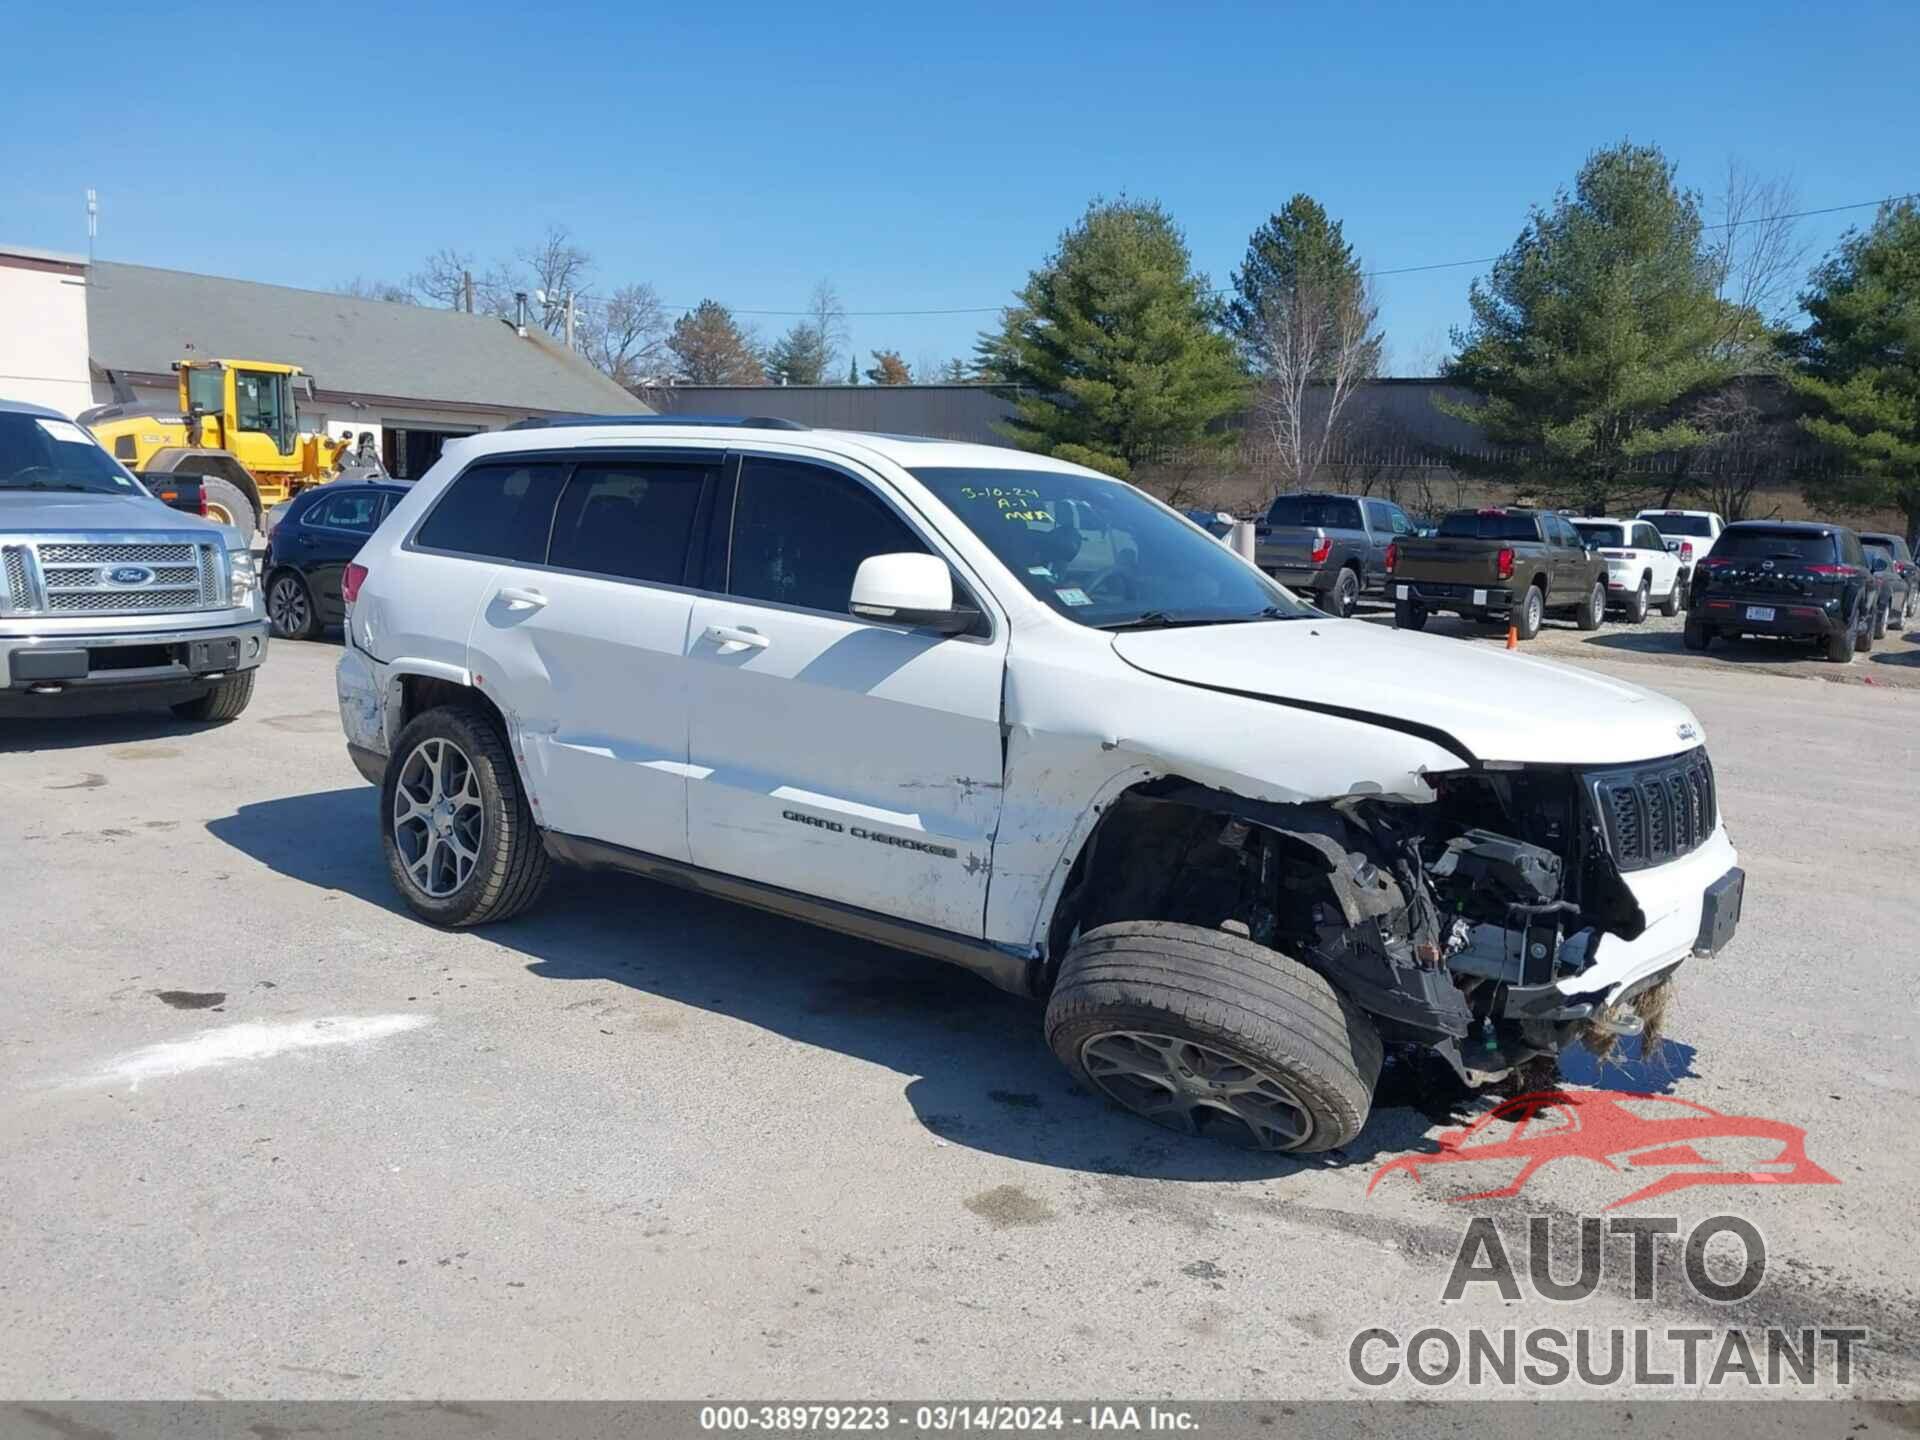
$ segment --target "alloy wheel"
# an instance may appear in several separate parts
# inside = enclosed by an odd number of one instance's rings
[[[308,629],[310,615],[308,598],[304,585],[293,576],[282,576],[274,585],[268,597],[268,613],[275,627],[282,635],[301,635]]]
[[[407,878],[430,898],[443,898],[457,892],[473,874],[485,833],[485,810],[476,773],[469,757],[453,742],[438,737],[422,740],[405,759],[394,793],[392,831]]]
[[[1140,1031],[1110,1031],[1089,1038],[1082,1047],[1080,1059],[1087,1073],[1110,1099],[1145,1118],[1187,1134],[1221,1140],[1248,1149],[1288,1152],[1307,1142],[1313,1134],[1313,1116],[1291,1088],[1278,1079],[1222,1051],[1187,1038]]]

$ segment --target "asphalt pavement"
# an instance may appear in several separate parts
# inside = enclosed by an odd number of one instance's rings
[[[1667,666],[1583,652],[1583,662],[1675,694],[1702,717],[1750,888],[1731,948],[1686,966],[1661,1054],[1565,1058],[1566,1084],[1652,1091],[1805,1129],[1807,1154],[1838,1184],[1695,1187],[1650,1208],[1681,1223],[1733,1212],[1765,1237],[1766,1280],[1749,1300],[1716,1308],[1672,1281],[1642,1302],[1617,1255],[1588,1301],[1506,1300],[1488,1283],[1447,1304],[1441,1294],[1472,1217],[1492,1216],[1511,1241],[1540,1213],[1567,1235],[1641,1181],[1587,1160],[1555,1162],[1511,1200],[1465,1203],[1447,1173],[1371,1175],[1491,1105],[1423,1067],[1390,1066],[1373,1122],[1349,1152],[1301,1160],[1249,1156],[1160,1132],[1077,1091],[1043,1045],[1039,1009],[943,966],[635,879],[562,872],[534,914],[482,932],[437,932],[402,911],[380,863],[373,792],[345,758],[332,693],[333,644],[276,644],[251,708],[230,727],[188,727],[156,712],[0,724],[0,862],[9,881],[0,987],[1,1396],[18,1398],[1154,1396],[1297,1397],[1372,1394],[1348,1369],[1349,1342],[1365,1328],[1825,1324],[1872,1332],[1852,1393],[1920,1397],[1920,1045],[1920,962],[1915,939],[1919,694],[1725,665]],[[1428,1394],[1402,1376],[1384,1394]]]

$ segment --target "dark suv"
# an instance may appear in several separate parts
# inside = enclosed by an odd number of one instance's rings
[[[287,503],[269,535],[262,571],[265,577],[266,606],[273,633],[282,639],[316,639],[326,627],[344,622],[344,607],[341,588],[344,569],[388,512],[409,491],[409,485],[385,481],[336,481],[303,491]]]
[[[1729,525],[1695,569],[1683,639],[1688,650],[1705,651],[1715,636],[1731,638],[1746,634],[1777,638],[1807,638],[1825,647],[1828,660],[1848,664],[1856,652],[1870,651],[1873,638],[1884,631],[1888,601],[1885,579],[1888,563],[1867,552],[1851,529],[1821,522],[1742,521]]]
[[[1870,559],[1876,553],[1886,556],[1890,563],[1885,577],[1889,598],[1889,618],[1896,628],[1904,628],[1920,607],[1920,566],[1916,566],[1913,555],[1905,539],[1896,534],[1879,532],[1863,532],[1859,538]]]

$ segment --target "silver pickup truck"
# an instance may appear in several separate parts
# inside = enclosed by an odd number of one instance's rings
[[[268,635],[253,560],[239,531],[181,514],[152,496],[82,428],[52,409],[0,400],[0,715],[48,714],[80,695],[135,691],[189,720],[226,721],[242,712],[252,695],[255,670],[267,655]]]
[[[1385,560],[1388,545],[1415,533],[1415,528],[1400,507],[1384,499],[1332,494],[1298,493],[1277,496],[1256,532],[1256,564],[1295,592],[1307,593],[1318,607],[1342,619],[1350,615],[1362,593],[1383,593],[1386,581]]]

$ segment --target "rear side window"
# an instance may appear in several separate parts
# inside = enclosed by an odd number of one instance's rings
[[[1752,560],[1796,561],[1814,564],[1835,564],[1840,557],[1833,535],[1783,530],[1725,530],[1712,550],[1713,557]]]
[[[1441,523],[1437,532],[1440,537],[1529,541],[1540,538],[1535,517],[1530,514],[1517,514],[1501,511],[1466,511],[1449,514]]]
[[[1589,523],[1576,523],[1573,527],[1582,541],[1586,544],[1598,547],[1619,547],[1626,543],[1622,539],[1622,527],[1617,525]]]
[[[586,463],[577,467],[560,501],[554,522],[549,562],[553,566],[642,581],[682,584],[690,545],[709,471],[706,467],[689,464]]]
[[[565,469],[560,463],[507,463],[475,465],[453,481],[417,533],[416,542],[420,547],[494,559],[530,563],[543,562]]]
[[[1293,495],[1279,497],[1273,502],[1268,514],[1268,524],[1275,527],[1303,527],[1357,530],[1363,528],[1358,502],[1350,498],[1338,497],[1318,497]]]
[[[1679,514],[1656,514],[1648,517],[1660,532],[1666,536],[1708,537],[1712,534],[1711,523],[1707,517]]]
[[[905,552],[930,553],[927,546],[879,499],[850,477],[807,463],[750,458],[743,462],[735,506],[728,590],[734,596],[827,611],[846,612],[855,573],[862,561],[874,555]]]
[[[1658,551],[1665,549],[1664,538],[1651,524],[1641,523],[1635,525],[1633,543],[1636,548]]]
[[[377,524],[381,511],[381,497],[378,492],[363,491],[335,496],[316,507],[308,523],[326,527],[369,534]]]

